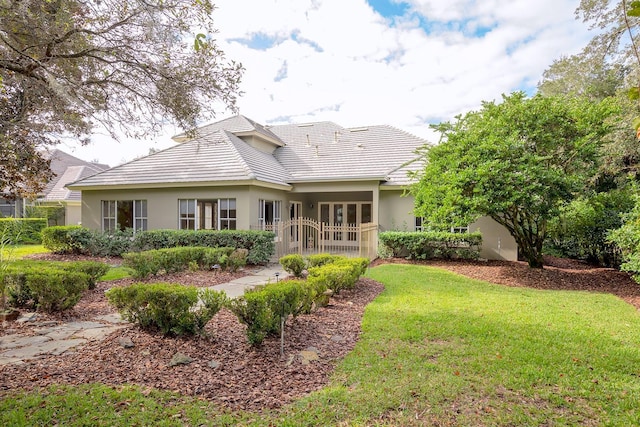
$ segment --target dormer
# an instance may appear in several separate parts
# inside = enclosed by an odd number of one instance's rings
[[[195,138],[200,137],[205,137],[206,135],[219,130],[224,130],[230,132],[254,148],[260,151],[271,154],[278,148],[286,145],[281,139],[264,126],[249,119],[241,115],[237,115],[227,119],[201,127],[195,130],[196,133]],[[171,138],[175,141],[181,143],[192,139],[185,134],[181,134]]]

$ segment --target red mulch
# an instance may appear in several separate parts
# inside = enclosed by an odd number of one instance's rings
[[[96,382],[112,385],[130,383],[202,397],[232,409],[253,409],[276,408],[325,385],[337,362],[352,350],[360,334],[360,324],[365,306],[383,290],[382,285],[369,279],[361,279],[353,291],[346,291],[332,298],[330,306],[291,321],[286,328],[285,356],[281,359],[278,339],[268,339],[259,347],[249,347],[244,333],[245,329],[230,312],[224,309],[208,324],[206,336],[193,338],[169,338],[143,331],[135,326],[129,326],[108,336],[105,340],[80,347],[75,353],[44,357],[25,364],[0,367],[0,395],[16,389],[29,389],[55,384],[78,384]],[[532,270],[523,262],[428,261],[419,264],[441,267],[466,276],[499,284],[544,289],[580,290],[613,293],[640,309],[640,286],[633,281],[628,274],[611,269],[598,268],[576,261],[547,257],[544,270]],[[131,279],[98,284],[97,290],[88,292],[74,309],[57,318],[44,316],[37,320],[88,320],[97,315],[112,312],[104,297],[104,291],[110,287],[127,285]],[[162,281],[210,286],[232,278],[208,272],[199,272],[162,277]],[[169,361],[178,351],[194,359],[189,365],[169,367]],[[37,333],[37,325],[26,324],[19,328],[17,324],[0,333]],[[303,365],[299,352],[310,348],[318,352],[319,360]],[[132,348],[124,348],[119,341],[127,337],[136,345]],[[411,263],[398,259],[389,261],[376,261],[376,265],[384,262]]]
[[[22,365],[0,366],[0,396],[12,390],[45,387],[52,384],[81,384],[95,382],[111,385],[130,384],[175,391],[184,394],[202,397],[232,409],[261,409],[278,407],[324,386],[338,361],[354,348],[360,333],[360,324],[365,306],[382,291],[383,285],[368,279],[361,279],[353,291],[344,291],[332,298],[329,306],[289,321],[285,329],[284,358],[280,354],[280,342],[278,338],[268,338],[260,347],[252,347],[247,342],[244,326],[226,308],[218,313],[206,327],[206,335],[202,337],[177,338],[144,331],[133,325],[112,333],[105,340],[81,346],[74,352],[32,360]],[[124,286],[131,283],[131,278],[107,283],[100,283],[96,289],[87,292],[75,308],[62,315],[52,316],[39,314],[36,322],[20,324],[14,322],[10,328],[0,331],[0,335],[11,333],[36,334],[41,321],[88,320],[98,315],[114,312],[106,302],[104,291],[113,286]],[[163,281],[208,286],[230,280],[231,276],[210,272],[176,274],[159,278]],[[170,367],[169,361],[178,351],[194,359],[190,364]],[[319,360],[304,364],[300,352],[308,349],[317,352]],[[120,343],[126,337],[134,343],[133,348],[124,348]]]

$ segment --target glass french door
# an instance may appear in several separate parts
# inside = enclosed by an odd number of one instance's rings
[[[370,222],[371,218],[372,204],[368,202],[321,202],[319,205],[319,221],[330,226],[337,226],[335,227],[345,226],[354,227],[364,222]],[[324,240],[331,240],[340,242],[344,241],[357,242],[357,233],[354,231],[346,231],[334,230],[333,232],[325,231]]]

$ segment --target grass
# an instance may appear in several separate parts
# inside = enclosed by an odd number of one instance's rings
[[[363,334],[355,349],[340,364],[327,387],[277,411],[265,413],[227,413],[206,402],[138,388],[111,389],[100,385],[48,389],[38,392],[18,393],[0,400],[0,425],[133,425],[279,425],[284,426],[351,425],[461,425],[466,426],[535,425],[600,425],[623,426],[640,425],[640,317],[634,308],[612,295],[510,288],[472,280],[441,270],[422,266],[384,265],[369,270],[369,276],[385,284],[386,290],[367,308],[363,321]]]
[[[2,250],[0,259],[7,260],[21,259],[28,255],[51,252],[42,245],[12,245],[10,246],[6,246],[0,250]],[[112,267],[104,276],[100,278],[100,281],[105,281],[116,280],[124,278],[131,277],[131,269],[124,267]]]
[[[121,279],[131,277],[133,270],[127,267],[111,267],[105,275],[100,278],[100,281],[108,281]]]
[[[41,253],[46,253],[51,252],[42,245],[7,245],[0,250],[2,251],[0,259],[20,259],[28,255],[36,254]]]

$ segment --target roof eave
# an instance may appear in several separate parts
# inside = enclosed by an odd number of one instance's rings
[[[77,185],[67,186],[68,189],[79,191],[92,191],[115,190],[144,189],[182,188],[203,187],[243,186],[251,185],[288,191],[292,189],[292,185],[284,183],[280,183],[265,181],[254,179],[248,180],[236,180],[189,182],[175,182],[169,183],[165,182],[149,183],[124,184],[88,185]]]
[[[321,177],[298,179],[292,179],[288,180],[289,183],[296,184],[308,183],[327,182],[353,182],[376,181],[383,181],[386,179],[381,176],[366,176],[362,177]]]

